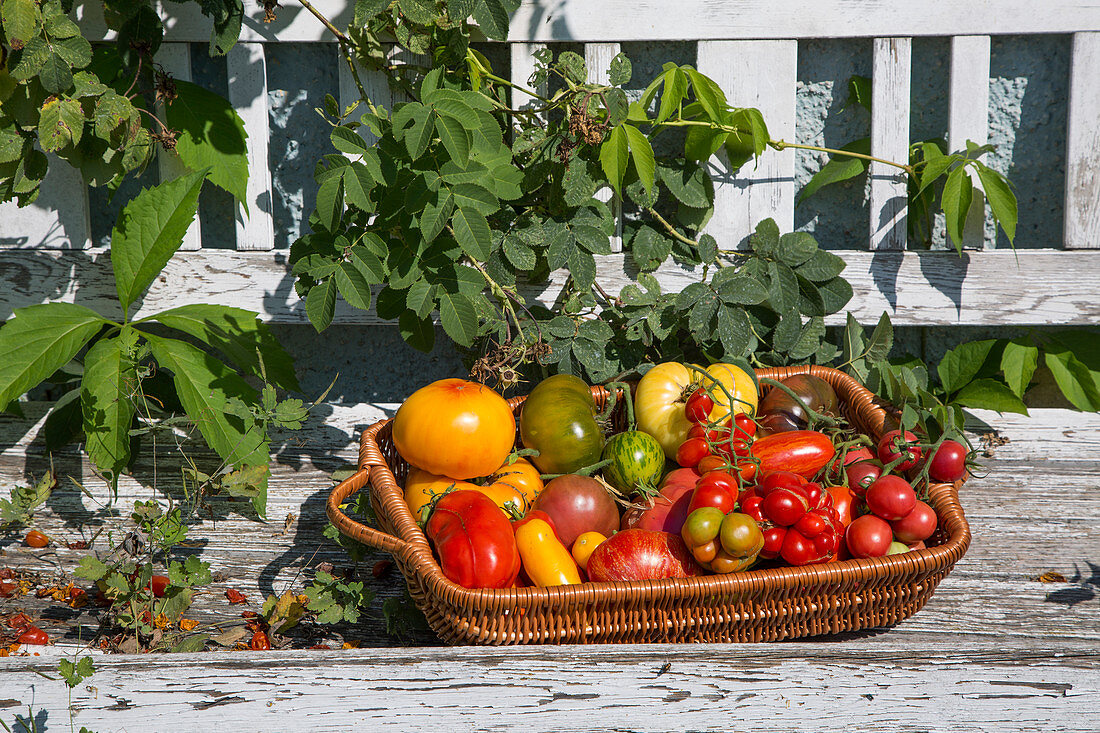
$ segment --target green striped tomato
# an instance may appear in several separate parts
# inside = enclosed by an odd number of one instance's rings
[[[657,488],[664,473],[665,455],[660,443],[652,435],[636,430],[616,434],[607,442],[602,455],[603,460],[613,461],[602,470],[606,481],[620,491],[627,495],[637,492],[641,484]]]

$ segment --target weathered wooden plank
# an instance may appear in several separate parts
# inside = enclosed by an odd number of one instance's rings
[[[1094,32],[1074,33],[1069,96],[1065,209],[1065,242],[1067,248],[1100,248],[1100,129],[1095,122],[1100,116],[1100,80],[1096,71],[1100,66],[1100,33]]]
[[[227,58],[229,100],[241,117],[247,134],[247,154],[249,173],[244,203],[247,207],[247,214],[241,206],[236,207],[236,249],[241,250],[271,250],[274,246],[274,223],[272,214],[271,169],[268,153],[269,126],[266,63],[263,44],[242,42],[235,45],[230,51]]]
[[[175,79],[188,82],[192,81],[190,49],[187,43],[163,43],[157,53],[156,59],[166,73],[170,74]],[[180,176],[188,170],[174,150],[169,151],[159,147],[156,151],[160,181],[165,182]],[[186,251],[201,250],[201,230],[199,218],[197,214],[184,236],[180,249]],[[164,106],[161,102],[158,106],[163,118]]]
[[[590,43],[585,45],[585,59],[589,72],[589,81],[598,84],[609,84],[609,67],[611,60],[621,51],[619,43]],[[615,232],[610,236],[610,245],[611,251],[616,253],[622,251],[622,205],[621,198],[608,187],[604,187],[596,192],[595,198],[602,201],[609,202],[616,222]]]
[[[1047,0],[1040,14],[1029,0],[1001,0],[979,3],[914,3],[903,0],[864,0],[856,4],[846,0],[746,0],[733,4],[711,0],[649,1],[615,0],[564,0],[552,3],[541,0],[525,0],[510,21],[509,40],[545,42],[557,41],[596,42],[666,40],[796,39],[800,38],[983,35],[1058,33],[1100,30],[1100,7],[1092,0]],[[296,4],[282,3],[275,23],[264,23],[261,4],[246,3],[241,39],[247,41],[332,41],[332,37],[308,11]],[[212,23],[191,4],[160,3],[168,12],[167,41],[208,42]],[[313,4],[341,29],[351,22],[354,3],[346,0],[319,0]],[[108,38],[100,7],[84,4],[78,9],[92,39]]]
[[[15,201],[0,203],[0,250],[6,258],[9,249],[18,248],[63,249],[83,249],[91,246],[91,228],[87,188],[79,172],[66,162],[50,154],[48,172],[41,186],[41,192],[35,202],[20,209]]]
[[[533,91],[544,97],[548,86],[544,83],[532,89],[529,81],[536,68],[534,54],[544,48],[545,44],[523,43],[514,43],[509,45],[510,57],[510,78],[512,83],[517,86],[511,89],[511,105],[517,109],[536,109],[542,105],[539,100],[516,87]]]
[[[797,80],[797,41],[703,41],[698,44],[697,61],[698,69],[716,81],[725,93],[730,105],[737,107],[754,107],[760,110],[767,123],[771,138],[793,140],[795,133],[795,91]],[[730,174],[725,150],[719,152],[720,164],[708,164],[715,184],[714,213],[705,230],[717,237],[721,248],[732,249],[764,219],[773,218],[784,232],[794,228],[794,156],[786,152],[767,149],[758,161],[751,161],[735,174]]]
[[[837,252],[848,264],[843,276],[852,284],[856,296],[847,308],[864,324],[874,324],[886,310],[897,325],[1094,325],[1100,321],[1100,304],[1093,294],[1100,291],[1100,266],[1095,252],[1030,251],[967,252],[961,257],[952,252]],[[197,300],[250,309],[262,314],[265,320],[286,323],[308,323],[303,304],[286,286],[288,271],[285,252],[241,252],[206,250],[170,261],[160,281],[154,283],[138,312],[140,317]],[[6,318],[14,308],[55,300],[80,303],[119,316],[112,284],[110,258],[105,250],[95,249],[84,252],[9,250],[0,260],[0,317]],[[627,254],[597,257],[597,280],[612,294],[633,281],[633,266]],[[664,292],[677,292],[700,278],[700,270],[690,270],[670,261],[655,273]],[[523,294],[550,306],[568,275],[564,269],[552,274],[549,284],[524,287]],[[356,311],[338,300],[334,322],[338,324],[380,324],[374,312]],[[1067,272],[1074,273],[1075,287],[1062,287]],[[843,325],[843,317],[837,314],[826,323]]]
[[[873,48],[871,146],[871,155],[877,158],[904,163],[908,163],[910,94],[911,38],[875,38]],[[873,160],[869,168],[870,190],[869,200],[870,222],[870,249],[875,250],[905,250],[907,237],[907,179],[905,173],[897,168]]]
[[[951,151],[964,150],[968,141],[984,146],[988,139],[988,120],[990,45],[990,36],[956,36],[951,39],[951,62],[949,101],[948,143]],[[975,175],[973,179],[974,191],[963,235],[963,246],[970,249],[982,249],[985,245],[985,219],[986,215],[985,198],[980,182]]]
[[[99,658],[97,675],[72,693],[72,708],[78,724],[103,729],[129,728],[138,720],[147,731],[230,729],[280,731],[306,723],[310,730],[339,731],[368,727],[372,730],[655,730],[711,728],[716,720],[736,719],[741,727],[772,729],[845,729],[857,718],[861,731],[984,729],[1065,731],[1090,729],[1095,721],[1095,698],[1100,689],[1099,655],[1089,650],[1030,651],[1011,658],[992,658],[988,649],[953,649],[948,657],[937,651],[873,651],[867,639],[836,644],[782,644],[764,648],[707,644],[687,654],[660,647],[441,650],[428,653],[405,650],[344,652],[181,655],[159,657],[154,665],[140,657]],[[61,719],[70,705],[64,683],[44,681],[33,669],[49,670],[55,663],[4,659],[2,690],[15,709],[51,710]]]

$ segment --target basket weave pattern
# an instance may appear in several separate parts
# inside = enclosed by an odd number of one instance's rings
[[[408,584],[410,593],[432,627],[446,643],[458,644],[714,642],[749,642],[770,641],[893,625],[920,610],[969,545],[971,534],[958,499],[959,484],[934,484],[929,487],[930,500],[939,516],[939,528],[928,549],[886,557],[678,579],[599,583],[544,588],[466,589],[445,578],[403,497],[401,486],[408,468],[393,446],[389,419],[369,427],[361,437],[358,472],[332,489],[326,510],[331,521],[344,534],[370,546],[392,553]],[[823,367],[807,366],[758,370],[758,376],[779,379],[806,372],[822,377],[834,387],[847,420],[857,429],[877,440],[888,428],[888,414],[872,394],[843,372]],[[355,521],[340,510],[341,503],[367,485],[382,531]],[[593,394],[602,409],[609,395],[602,387],[593,387]],[[518,415],[524,397],[508,400]]]

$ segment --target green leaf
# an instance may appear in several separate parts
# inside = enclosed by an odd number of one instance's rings
[[[135,366],[129,354],[129,345],[123,337],[99,340],[89,349],[84,359],[84,373],[81,383],[81,400],[86,450],[94,465],[111,478],[113,483],[130,461],[130,430],[135,412],[134,402],[137,398],[138,382]]]
[[[375,251],[365,244],[356,244],[350,250],[351,262],[357,267],[370,284],[379,284],[383,282],[388,274],[385,265]],[[368,234],[361,241],[368,243],[378,239],[376,235]]]
[[[622,123],[627,119],[629,112],[629,101],[625,93],[620,89],[612,88],[604,94],[607,112],[607,124],[611,127],[615,127]]]
[[[520,272],[529,272],[535,269],[537,258],[535,252],[524,242],[518,236],[510,235],[503,240],[503,252],[508,261]]]
[[[1030,383],[1037,366],[1039,351],[1038,347],[1018,340],[1013,340],[1006,343],[1001,359],[1001,369],[1006,383],[1016,396],[1022,398]]]
[[[801,190],[798,196],[799,204],[825,186],[860,176],[866,172],[869,162],[863,159],[834,155],[826,163],[818,172],[814,174]],[[840,149],[865,155],[870,155],[870,137],[856,140],[841,147]]]
[[[805,359],[811,356],[819,349],[826,332],[823,317],[811,317],[802,330],[796,342],[788,351],[788,356],[792,359],[798,360]]]
[[[423,25],[432,25],[435,21],[435,12],[434,3],[427,0],[397,0],[397,5],[401,13],[413,22]]]
[[[796,273],[811,281],[818,283],[824,282],[836,277],[845,269],[846,263],[842,258],[831,252],[824,250],[817,250],[809,259],[795,269]],[[779,258],[786,263],[786,259],[782,256],[782,243]]]
[[[642,132],[632,125],[624,125],[625,130],[631,153],[639,178],[648,190],[653,190],[655,179],[655,161],[653,149],[649,140]]]
[[[660,179],[679,202],[686,206],[697,209],[709,208],[713,203],[714,194],[712,181],[705,169],[696,163],[684,160],[662,160],[657,167],[657,172]]]
[[[21,41],[24,46],[37,32],[41,18],[37,3],[33,0],[4,0],[0,14],[2,18],[3,28],[9,44],[15,41]]]
[[[41,109],[38,130],[40,146],[47,152],[57,152],[66,146],[79,143],[84,130],[84,119],[82,107],[78,101],[73,99],[54,99],[46,103]]]
[[[849,94],[848,99],[843,109],[847,109],[853,104],[857,105],[870,112],[872,100],[872,79],[864,76],[854,75],[850,77],[848,84],[848,90]]]
[[[509,12],[500,0],[478,0],[472,12],[473,17],[484,34],[491,40],[502,41],[507,39],[509,23]]]
[[[960,166],[952,171],[948,176],[941,196],[941,200],[948,234],[960,252],[962,247],[962,235],[972,199],[972,183],[965,168]]]
[[[885,362],[893,346],[893,326],[887,313],[883,312],[872,334],[870,341],[867,346],[867,358],[872,364],[876,362]]]
[[[6,163],[13,162],[19,159],[23,153],[24,138],[13,125],[13,127],[0,128],[0,163]]]
[[[167,125],[180,132],[175,150],[183,164],[194,171],[210,168],[210,181],[234,196],[248,213],[246,190],[249,176],[246,145],[247,135],[243,122],[228,100],[192,83],[175,80],[177,96],[166,108]]]
[[[363,155],[369,148],[365,141],[356,131],[344,126],[336,126],[330,134],[330,140],[336,150],[349,155]]]
[[[712,121],[720,122],[727,105],[725,94],[715,82],[690,66],[684,67],[691,82],[695,96]]]
[[[318,333],[326,329],[331,323],[334,315],[337,286],[333,277],[312,287],[306,297],[306,310],[308,318]]]
[[[442,290],[439,295],[439,307],[440,319],[444,329],[450,338],[460,345],[470,347],[477,335],[478,325],[478,319],[472,301],[466,296],[460,293],[450,293]]]
[[[847,315],[845,328],[841,336],[841,348],[840,357],[845,365],[850,365],[849,373],[853,374],[861,381],[865,381],[868,373],[865,360],[865,347],[863,327],[850,311]]]
[[[618,53],[611,61],[608,73],[609,83],[613,86],[623,86],[629,83],[632,76],[632,66],[630,60],[624,53]]]
[[[112,233],[110,251],[118,295],[124,311],[144,292],[178,249],[196,213],[199,193],[208,171],[201,170],[141,191],[122,211]]]
[[[582,84],[586,82],[587,78],[587,69],[584,57],[572,51],[564,51],[558,57],[556,66],[566,78],[578,84]]]
[[[374,186],[375,180],[365,165],[356,161],[346,167],[342,177],[345,191],[345,198],[347,205],[355,207],[364,212],[373,212],[374,206],[369,197],[370,192]]]
[[[445,227],[454,209],[454,197],[448,193],[442,198],[442,202],[430,202],[425,205],[420,215],[419,226],[422,235],[426,243],[433,241]]]
[[[435,307],[435,296],[436,286],[425,280],[418,280],[411,285],[406,294],[406,306],[421,319],[429,317]]]
[[[106,564],[91,555],[86,555],[80,559],[77,568],[72,572],[75,576],[93,581],[98,581],[106,576],[110,570]]]
[[[366,25],[367,22],[387,9],[392,0],[356,0],[354,8],[354,26],[361,28]]]
[[[1095,374],[1069,350],[1057,344],[1051,344],[1046,347],[1044,362],[1062,393],[1071,404],[1079,410],[1095,412],[1100,410],[1100,384]]]
[[[707,127],[694,126],[689,128],[685,137],[684,154],[687,159],[704,163],[723,146],[730,134],[720,130]]]
[[[492,245],[492,233],[484,216],[476,210],[468,209],[457,209],[453,215],[452,222],[456,240],[463,250],[467,254],[476,261],[483,262],[489,257]]]
[[[630,244],[632,257],[641,271],[650,271],[656,269],[670,256],[672,248],[672,240],[666,237],[651,226],[644,225],[639,227]]]
[[[779,260],[790,266],[795,268],[806,263],[819,252],[818,244],[812,235],[805,232],[791,232],[781,236],[777,255]],[[837,271],[822,279],[829,279],[840,272]],[[806,273],[799,272],[805,276],[810,277]]]
[[[608,137],[601,146],[599,157],[602,168],[609,182],[615,190],[621,194],[622,190],[622,182],[625,175],[629,160],[629,147],[628,136],[624,129],[624,125],[620,124],[613,129]]]
[[[955,397],[953,401],[962,405],[973,408],[994,410],[1000,412],[1010,412],[1028,415],[1027,407],[1012,391],[1009,387],[993,379],[984,378],[975,380],[967,384]]]
[[[957,155],[934,155],[939,152],[938,146],[926,147],[923,148],[926,162],[920,174],[920,180],[921,184],[917,194],[918,196],[931,186],[954,164],[962,159]],[[935,153],[929,158],[929,154],[934,147]]]
[[[155,357],[160,365],[172,372],[177,392],[189,418],[195,423],[206,442],[224,461],[231,464],[266,465],[269,459],[267,437],[264,430],[253,421],[246,421],[229,413],[230,398],[240,399],[248,403],[255,403],[256,391],[220,360],[186,342],[145,333]]]
[[[722,305],[718,312],[718,335],[725,351],[725,358],[733,358],[747,355],[751,352],[755,343],[748,318],[743,309]]]
[[[360,310],[369,310],[372,296],[370,284],[361,271],[352,262],[341,262],[335,271],[333,276],[340,294],[349,305]]]
[[[1014,241],[1015,232],[1018,219],[1018,209],[1017,200],[1011,189],[1007,180],[1002,174],[989,168],[980,162],[976,161],[974,165],[995,219],[1004,231],[1010,242]]]
[[[325,179],[318,188],[316,199],[316,212],[321,225],[330,232],[335,232],[342,218],[344,207],[344,191],[343,174]],[[346,170],[345,166],[342,170]]]
[[[52,94],[63,94],[72,86],[73,80],[72,70],[69,64],[56,53],[51,53],[38,73],[43,88]]]
[[[475,183],[462,183],[453,187],[451,191],[456,208],[465,209],[471,209],[487,216],[491,215],[500,209],[500,205],[495,195],[485,187]]]
[[[28,390],[36,386],[74,358],[79,351],[107,323],[100,315],[85,307],[74,304],[56,302],[16,309],[12,317],[0,329],[0,353],[5,354],[0,364],[0,410],[5,408]]]
[[[464,164],[469,157],[471,140],[470,134],[456,118],[448,116],[437,116],[435,122],[436,129],[444,146],[453,160]]]
[[[937,368],[937,372],[944,390],[949,394],[959,391],[976,376],[984,364],[995,344],[995,340],[990,339],[963,343],[945,353]]]
[[[435,327],[430,317],[421,317],[410,310],[405,310],[399,317],[398,324],[400,333],[404,341],[414,348],[424,353],[430,353],[434,347],[435,341]]]
[[[745,272],[732,273],[728,276],[716,274],[714,280],[714,286],[724,302],[734,305],[757,305],[768,299],[768,291],[764,284]],[[718,273],[730,272],[729,268],[725,268]]]
[[[663,75],[664,83],[657,120],[662,122],[677,113],[687,92],[687,75],[678,67],[674,67],[667,70]]]
[[[76,36],[58,40],[52,45],[54,52],[70,67],[81,69],[89,65],[92,58],[92,46],[83,36]]]

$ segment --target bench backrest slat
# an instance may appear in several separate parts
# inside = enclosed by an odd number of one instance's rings
[[[1100,32],[1082,32],[1074,34],[1073,41],[1069,93],[1065,206],[1065,247],[1072,249],[1100,248]]]
[[[951,151],[964,150],[969,140],[980,146],[988,142],[988,113],[991,40],[989,36],[956,36],[951,39],[951,54],[948,107],[948,146]],[[963,246],[969,249],[981,249],[985,247],[985,224],[986,214],[985,199],[979,180],[974,179],[973,198],[963,234]]]
[[[890,38],[876,38],[873,44],[872,81],[871,156],[878,158],[900,162],[908,161],[909,136],[910,97],[911,38],[894,37]],[[877,162],[871,162],[869,170],[870,180],[870,249],[875,250],[903,250],[906,244],[907,222],[907,188],[905,174],[896,168]]]
[[[247,137],[246,143],[249,175],[246,190],[247,217],[241,206],[236,207],[236,248],[240,250],[271,250],[274,245],[274,227],[272,214],[271,169],[268,152],[269,126],[267,77],[264,43],[242,42],[235,45],[227,55],[228,97],[243,121]]]

